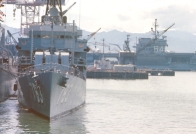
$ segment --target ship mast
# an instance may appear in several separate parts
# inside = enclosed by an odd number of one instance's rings
[[[130,35],[127,35],[127,40],[125,40],[125,46],[124,50],[127,51],[127,49],[130,53],[131,51],[129,45],[129,39]]]
[[[59,9],[59,14],[62,19],[63,14],[62,13],[62,9],[61,0],[47,0],[47,3],[45,15],[49,15],[48,14],[49,9],[57,6]]]
[[[77,3],[75,1],[71,6],[66,9],[67,10],[62,11],[62,5],[61,1],[63,0],[47,0],[45,15],[43,16],[42,17],[42,23],[48,22],[49,21],[50,23],[54,23],[56,25],[63,25],[63,23],[66,24],[67,22],[67,17],[62,15],[64,15],[64,14],[68,12],[71,8],[72,7]]]
[[[155,39],[157,39],[157,30],[158,24],[157,23],[157,19],[155,19],[155,25],[154,23],[155,29]]]

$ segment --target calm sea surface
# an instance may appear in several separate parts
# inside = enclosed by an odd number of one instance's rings
[[[94,134],[131,134],[129,133],[138,134],[196,134],[196,72],[176,72],[176,77],[152,76],[147,80],[107,80],[87,79],[87,89],[86,102],[85,106],[80,109],[79,110],[60,119],[50,122],[35,115],[21,108],[16,100],[8,100],[0,104],[0,134],[13,134],[30,133],[63,134],[81,134],[85,133]]]

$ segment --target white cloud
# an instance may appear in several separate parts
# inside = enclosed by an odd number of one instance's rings
[[[118,1],[120,0],[109,1],[105,0],[100,1],[94,0],[93,1],[87,0],[82,0],[82,17],[81,24],[82,28],[87,30],[92,31],[94,26],[97,27],[102,27],[102,30],[108,31],[109,30],[116,29],[121,31],[136,32],[145,32],[149,31],[155,18],[157,18],[160,23],[160,28],[165,28],[172,24],[172,23],[176,23],[175,28],[181,30],[187,30],[193,33],[195,28],[193,24],[195,20],[193,16],[195,12],[195,8],[194,5],[196,5],[196,1],[192,0],[185,0],[187,1],[181,0],[176,1],[164,0],[165,1],[159,0],[150,0],[146,1],[142,0],[124,0]],[[180,18],[180,14],[184,16]]]
[[[173,6],[169,6],[166,8],[156,10],[151,13],[150,16],[157,16],[160,21],[165,28],[166,24],[168,27],[171,23],[175,22],[175,29],[180,30],[191,32],[193,33],[196,32],[196,20],[195,16],[196,12],[196,9],[189,8],[188,6],[181,6],[171,5]]]
[[[120,0],[122,1],[116,0],[74,0],[69,0],[66,6],[63,6],[63,10],[67,8],[76,1],[76,5],[73,6],[67,14],[68,20],[70,23],[74,19],[76,22],[82,29],[93,32],[94,31],[101,27],[101,31],[108,31],[116,29],[120,31],[135,32],[139,33],[140,32],[148,32],[152,26],[154,19],[157,18],[161,29],[165,28],[172,24],[172,23],[176,23],[173,28],[180,30],[188,31],[196,34],[196,24],[195,26],[196,19],[194,15],[196,14],[196,1],[194,0],[151,0]],[[20,10],[17,10],[15,20],[13,20],[13,5],[8,5],[6,9],[1,9],[6,11],[7,16],[6,19],[6,24],[16,27],[20,27]],[[39,13],[43,14],[45,9],[46,8],[42,7]]]

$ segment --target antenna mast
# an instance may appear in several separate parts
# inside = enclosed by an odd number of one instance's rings
[[[155,25],[154,23],[155,29],[155,39],[157,39],[157,30],[158,24],[157,23],[157,19],[155,19]]]

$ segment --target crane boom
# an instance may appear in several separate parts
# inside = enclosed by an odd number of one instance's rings
[[[174,23],[170,26],[157,36],[157,38],[152,39],[150,42],[145,45],[143,46],[145,47],[143,47],[136,52],[136,55],[146,48],[147,47],[151,45],[153,43],[161,36],[166,32],[173,26],[176,24]]]
[[[75,1],[73,4],[64,11],[62,12],[62,16],[72,8],[76,3]]]
[[[160,33],[158,37],[157,35],[158,38],[164,34],[166,32],[173,26],[176,24],[174,22],[171,26],[166,29],[161,33]]]
[[[109,50],[112,51],[114,50],[119,53],[120,51],[115,48],[111,49],[113,50]]]
[[[98,30],[90,34],[88,38],[86,39],[89,40],[102,28],[100,28],[98,29]]]
[[[118,44],[114,44],[108,43],[111,45],[115,45],[116,46],[121,50],[122,50]]]
[[[8,35],[11,37],[15,44],[16,45],[18,45],[18,43],[14,37],[12,35],[8,29],[7,31]]]
[[[97,42],[96,45],[107,47],[111,48],[110,47],[109,45],[104,43],[104,44],[100,42]]]

